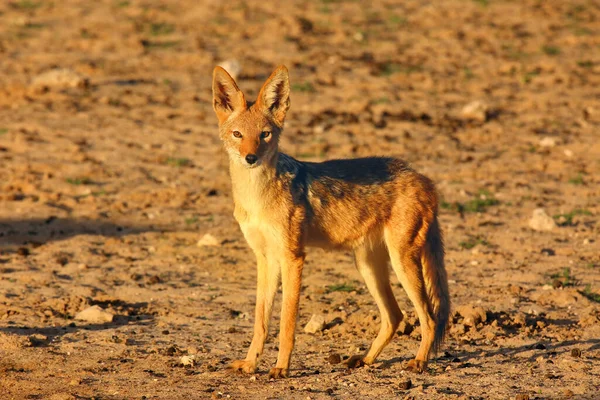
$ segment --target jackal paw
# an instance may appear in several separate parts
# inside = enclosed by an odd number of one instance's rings
[[[363,356],[359,355],[355,355],[351,357],[346,361],[347,368],[351,369],[358,368],[363,366],[366,365]]]
[[[271,368],[269,374],[269,378],[276,379],[285,378],[289,377],[289,372],[288,368],[279,368],[273,367],[275,368]]]
[[[237,360],[233,362],[232,362],[230,366],[230,368],[234,370],[235,371],[239,371],[250,374],[254,373],[256,370],[256,362],[247,360]]]
[[[421,373],[427,370],[427,361],[425,361],[413,359],[408,362],[404,369],[405,370],[413,372]]]

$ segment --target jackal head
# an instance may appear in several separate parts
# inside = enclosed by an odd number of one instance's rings
[[[288,69],[284,66],[277,67],[261,88],[255,103],[246,102],[245,97],[232,77],[222,68],[218,66],[213,71],[213,106],[218,119],[220,136],[229,155],[231,160],[248,168],[254,168],[271,161],[277,153],[279,140],[286,114],[290,105],[290,91]]]

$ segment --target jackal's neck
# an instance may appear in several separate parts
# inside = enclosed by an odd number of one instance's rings
[[[230,160],[230,174],[232,181],[232,186],[235,202],[243,202],[250,196],[257,196],[262,194],[269,189],[277,178],[277,162],[278,154],[273,159],[266,162],[255,168],[248,168],[233,160]]]

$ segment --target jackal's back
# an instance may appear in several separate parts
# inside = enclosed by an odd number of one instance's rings
[[[413,208],[416,214],[423,208],[437,207],[435,198],[423,198],[423,193],[434,193],[433,186],[430,180],[410,168],[408,164],[400,159],[379,157],[334,160],[318,163],[296,161],[283,154],[285,164],[296,164],[292,188],[294,195],[306,208],[308,244],[320,247],[353,247],[375,232],[382,230],[394,209],[399,206]]]

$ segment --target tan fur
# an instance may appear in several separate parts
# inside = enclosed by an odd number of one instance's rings
[[[423,372],[431,354],[441,346],[450,312],[450,301],[444,264],[443,242],[437,217],[438,201],[433,182],[413,170],[402,160],[391,158],[368,158],[349,160],[333,160],[321,163],[301,162],[277,151],[286,113],[290,105],[288,69],[280,65],[263,85],[255,104],[248,103],[232,78],[220,67],[215,67],[213,79],[214,108],[218,118],[220,135],[230,158],[230,170],[235,208],[234,214],[248,243],[257,257],[257,296],[253,339],[245,359],[232,363],[234,369],[250,373],[256,370],[258,359],[263,351],[275,294],[281,280],[283,296],[281,316],[279,353],[276,365],[270,372],[270,377],[288,377],[297,316],[305,247],[312,246],[328,249],[352,249],[355,254],[357,267],[383,316],[380,331],[365,355],[352,357],[347,363],[351,367],[372,363],[392,338],[402,317],[389,281],[388,260],[415,308],[421,324],[422,340],[415,359],[409,362],[408,368]]]

